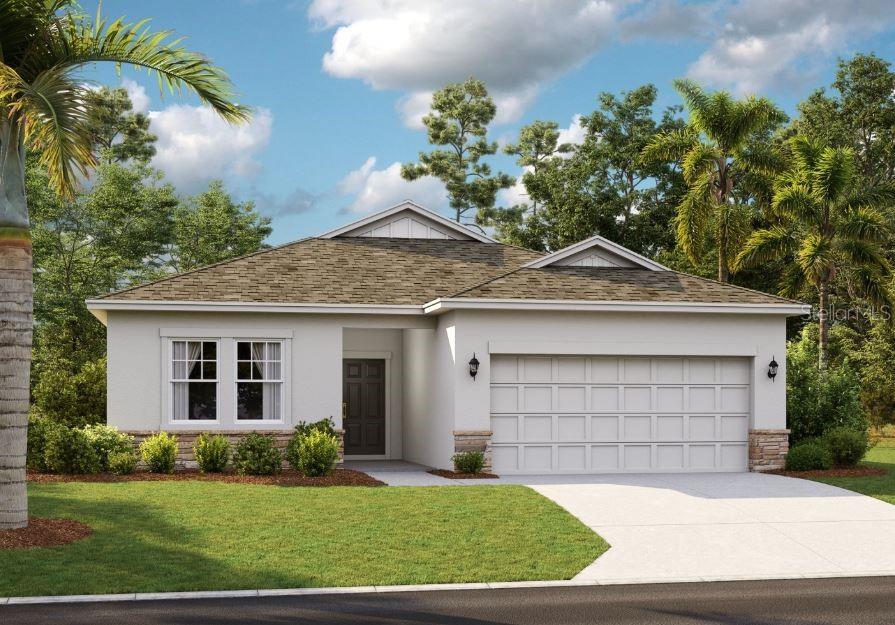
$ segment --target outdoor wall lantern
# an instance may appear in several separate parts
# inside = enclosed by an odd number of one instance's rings
[[[769,366],[767,375],[772,380],[770,381],[774,381],[777,374],[779,365],[773,356]]]
[[[474,352],[472,359],[469,362],[469,373],[474,380],[477,375],[480,363],[476,357]]]

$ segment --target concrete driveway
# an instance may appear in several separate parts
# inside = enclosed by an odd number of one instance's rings
[[[676,581],[895,574],[895,506],[855,493],[811,481],[754,473],[733,474],[697,474],[504,477],[499,481],[525,484],[558,503],[607,540],[613,547],[574,579],[621,582]]]

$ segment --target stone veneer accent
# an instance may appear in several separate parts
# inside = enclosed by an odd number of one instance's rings
[[[491,442],[492,432],[485,430],[453,430],[454,442],[454,453],[461,453],[471,451],[480,451],[484,453],[484,464],[483,471],[490,472],[492,468],[492,451]]]
[[[193,445],[200,434],[207,432],[212,435],[221,434],[230,442],[231,446],[235,446],[239,439],[254,431],[263,434],[273,434],[276,446],[283,454],[295,430],[162,430],[178,437],[178,449],[176,465],[181,468],[195,468],[196,464],[193,452]],[[159,432],[155,431],[127,431],[127,433],[135,437],[135,445],[138,449],[141,442],[151,436]],[[341,464],[344,459],[344,430],[336,428],[335,432],[339,442],[339,457],[337,462]],[[284,459],[284,465],[288,466],[288,462]]]
[[[790,429],[755,429],[749,431],[749,470],[758,472],[784,469],[785,463],[785,457],[789,449],[789,439]]]

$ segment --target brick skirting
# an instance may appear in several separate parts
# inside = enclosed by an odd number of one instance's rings
[[[789,449],[789,439],[790,429],[757,429],[749,431],[749,470],[758,472],[783,469],[785,465],[785,457]]]
[[[453,431],[454,441],[454,453],[461,453],[471,451],[481,451],[484,455],[484,464],[483,471],[490,472],[492,468],[492,453],[491,442],[492,432],[484,430],[457,430]]]
[[[196,440],[201,433],[206,432],[212,435],[219,434],[225,436],[233,448],[243,436],[255,431],[262,434],[270,434],[274,436],[275,445],[283,454],[295,430],[289,430],[209,430],[205,431],[199,430],[165,430],[170,434],[176,436],[178,440],[177,466],[183,468],[195,468],[196,464],[193,449]],[[159,432],[157,431],[125,431],[135,437],[135,445],[138,449],[141,442],[147,438]],[[339,441],[339,456],[338,463],[342,463],[344,459],[344,430],[338,429],[334,431]],[[284,457],[284,467],[288,465]]]

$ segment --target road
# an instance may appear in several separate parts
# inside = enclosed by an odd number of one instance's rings
[[[59,624],[74,625],[165,625],[178,624],[205,625],[283,624],[340,625],[371,624],[480,625],[503,624],[534,625],[598,623],[602,625],[695,625],[700,624],[787,625],[890,625],[895,622],[895,578],[869,578],[556,588],[314,596],[212,600],[196,600],[77,604],[22,605],[0,607],[0,622],[4,625]]]

